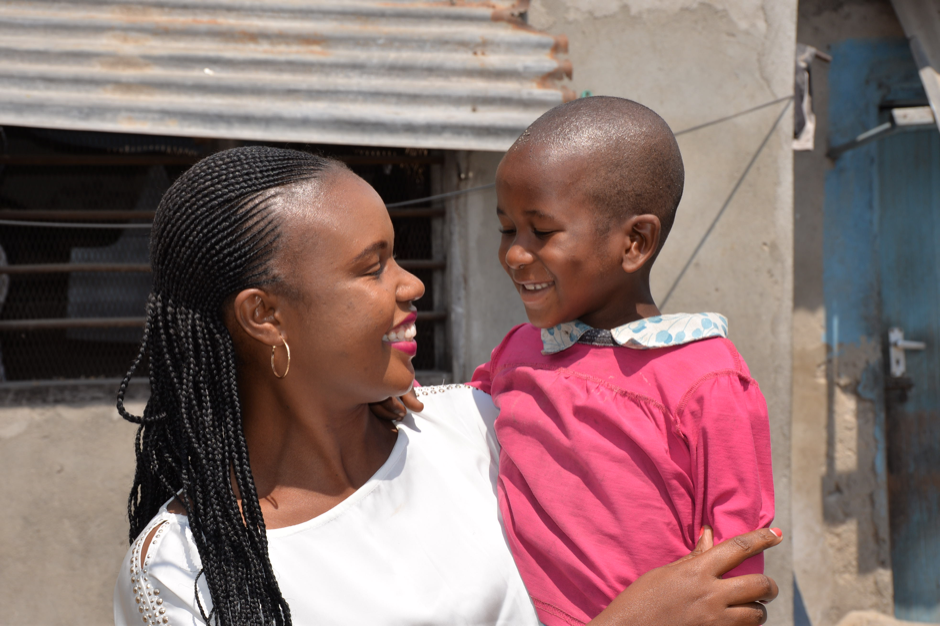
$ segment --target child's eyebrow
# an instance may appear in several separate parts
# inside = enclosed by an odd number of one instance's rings
[[[552,216],[539,210],[535,209],[529,209],[524,211],[523,210],[523,214],[527,216],[533,216],[538,218],[547,219],[553,219]]]
[[[539,210],[535,209],[528,209],[523,211],[523,215],[530,217],[535,217],[545,219],[553,219],[552,216]],[[506,212],[499,207],[497,207],[496,210],[497,215],[501,215],[505,216]]]

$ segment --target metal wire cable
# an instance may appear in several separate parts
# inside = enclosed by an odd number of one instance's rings
[[[0,219],[0,225],[5,226],[93,229],[146,229],[151,228],[151,224],[117,224],[87,223],[33,221],[6,220]],[[415,205],[430,202],[434,202],[475,192],[495,188],[495,182],[484,185],[433,195],[422,198],[392,203],[385,205],[390,209]],[[792,101],[793,95],[791,94],[721,118],[678,131],[674,134],[678,136],[731,120],[768,107],[783,101]],[[671,295],[672,290],[666,296]]]
[[[738,179],[719,211],[698,243],[682,269],[677,276],[659,306],[664,307],[696,257],[713,231],[718,222],[729,205],[766,145],[790,106],[792,98],[788,97],[785,105],[781,110],[769,131],[765,136]]]
[[[733,114],[722,118],[717,119],[701,124],[676,132],[674,136],[678,136],[695,131],[733,119],[768,107],[786,100],[792,100],[794,94],[790,94],[739,112]]]

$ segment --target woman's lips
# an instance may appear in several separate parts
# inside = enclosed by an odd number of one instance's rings
[[[417,318],[416,312],[411,312],[403,321],[382,337],[383,342],[389,343],[392,348],[413,356],[417,353],[417,344],[414,340],[416,333],[416,327],[415,322]]]

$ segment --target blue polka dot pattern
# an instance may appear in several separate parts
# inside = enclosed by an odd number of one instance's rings
[[[727,337],[728,324],[725,317],[716,313],[705,313],[685,314],[681,313],[656,316],[635,321],[611,330],[611,334],[615,342],[622,346],[635,349],[649,349],[676,346],[711,337]],[[560,324],[554,328],[542,329],[543,354],[554,354],[575,345],[580,337],[592,327],[576,320]]]

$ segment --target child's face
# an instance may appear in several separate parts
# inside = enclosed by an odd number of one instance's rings
[[[511,152],[503,159],[496,173],[497,213],[501,225],[500,262],[519,292],[530,322],[537,327],[549,328],[560,323],[578,319],[596,328],[612,328],[628,321],[623,319],[627,297],[627,274],[622,267],[623,235],[615,226],[606,234],[598,230],[595,209],[580,183],[592,174],[588,165],[575,157],[547,159],[544,151],[536,147]]]

